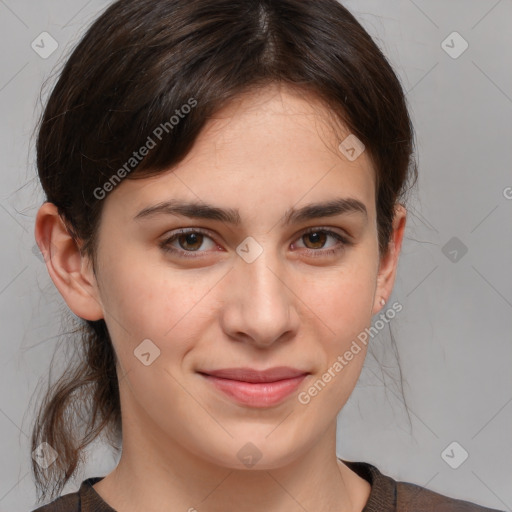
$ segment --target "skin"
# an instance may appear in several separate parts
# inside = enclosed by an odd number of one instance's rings
[[[241,97],[224,108],[206,125],[187,158],[176,167],[156,177],[124,181],[105,197],[99,230],[98,267],[96,275],[88,258],[82,256],[51,203],[45,203],[37,214],[35,236],[41,251],[51,253],[46,263],[51,278],[73,313],[85,319],[106,321],[118,357],[123,429],[123,451],[117,468],[93,487],[110,506],[123,512],[176,510],[225,511],[228,503],[230,510],[259,511],[361,511],[369,497],[370,485],[336,458],[336,417],[355,387],[367,349],[363,348],[308,404],[301,404],[296,397],[322,376],[382,308],[380,300],[391,295],[406,221],[405,207],[397,205],[389,251],[379,257],[376,218],[374,172],[367,151],[351,162],[336,147],[347,134],[333,133],[323,106],[312,97],[297,94],[283,86],[273,86]],[[263,369],[284,365],[310,371],[297,391],[278,405],[262,408],[240,405],[218,391],[196,371],[241,366]],[[164,213],[136,221],[134,217],[142,208],[173,198],[204,201],[215,206],[238,209],[242,221],[238,227],[216,220],[193,219]],[[287,210],[340,197],[354,197],[366,205],[367,217],[357,212],[309,220],[286,226],[280,224]],[[180,228],[204,228],[209,233],[195,243],[181,236],[171,244],[178,251],[193,253],[195,259],[166,253],[158,244]],[[151,339],[161,354],[147,367],[133,353],[143,339]],[[240,257],[235,249],[250,235],[264,250],[251,264]],[[351,236],[352,244],[344,246],[330,235],[317,240],[302,233],[312,226]],[[262,458],[250,469],[236,455],[249,442],[258,448]],[[325,252],[338,246],[342,250],[331,256]]]

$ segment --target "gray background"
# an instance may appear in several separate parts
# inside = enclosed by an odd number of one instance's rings
[[[420,180],[410,203],[407,230],[396,284],[389,305],[396,299],[405,307],[391,323],[400,358],[409,417],[403,405],[397,378],[397,363],[391,352],[389,330],[383,330],[371,341],[380,364],[369,354],[359,384],[340,416],[337,454],[344,459],[369,461],[394,478],[420,484],[441,493],[509,511],[512,506],[512,343],[512,214],[512,104],[512,0],[349,0],[341,2],[355,14],[396,68],[406,91],[417,135]],[[59,316],[67,307],[54,287],[42,260],[32,252],[34,217],[43,198],[36,179],[32,131],[40,109],[40,84],[55,73],[70,47],[76,43],[86,27],[109,2],[98,0],[0,0],[0,146],[1,162],[0,228],[3,240],[0,273],[0,312],[3,331],[0,367],[0,512],[29,511],[36,500],[31,475],[29,441],[34,402],[31,397],[45,382],[61,325]],[[64,492],[75,491],[83,477],[105,475],[117,462],[101,444],[89,450],[88,464]],[[46,30],[60,45],[49,58],[41,58],[30,46]],[[440,455],[454,440],[469,454],[468,459],[455,470]],[[465,52],[453,59],[441,44],[455,30],[470,44]],[[446,40],[454,52],[462,48],[460,38]],[[458,446],[450,454],[456,463],[462,450]]]

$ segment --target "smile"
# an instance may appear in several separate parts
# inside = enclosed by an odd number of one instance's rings
[[[199,373],[218,390],[231,399],[241,404],[253,407],[269,407],[279,404],[296,391],[308,373],[303,371],[285,367],[279,367],[264,371],[260,371],[244,368],[228,369]]]

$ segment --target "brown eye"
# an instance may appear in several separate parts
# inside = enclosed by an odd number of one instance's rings
[[[311,249],[320,249],[324,246],[326,239],[327,241],[327,236],[325,231],[314,231],[303,235],[302,240],[307,240],[311,242],[313,246],[309,246],[306,244],[307,247]]]
[[[208,249],[216,248],[216,244],[212,238],[207,233],[197,229],[192,229],[188,230],[179,230],[170,236],[159,245],[165,251],[178,256],[192,257],[193,253],[197,253],[200,256],[205,256],[209,251]]]
[[[195,251],[201,247],[203,240],[203,234],[192,232],[194,233],[188,233],[180,235],[177,238],[180,247],[185,250],[190,250]]]
[[[303,243],[308,255],[322,257],[333,255],[341,252],[348,246],[354,245],[348,238],[338,233],[328,229],[316,228],[311,228],[302,234],[299,240]],[[327,245],[329,239],[334,240],[334,243]]]

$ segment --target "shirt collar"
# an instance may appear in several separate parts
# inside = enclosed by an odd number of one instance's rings
[[[362,512],[396,512],[396,482],[391,478],[383,474],[374,466],[368,463],[362,462],[355,462],[338,459],[362,478],[369,482],[371,489],[368,500]],[[81,502],[81,512],[117,512],[105,502],[92,486],[105,477],[92,477],[83,481],[79,490],[79,494]]]
[[[380,472],[376,467],[368,463],[362,462],[355,462],[339,459],[350,469],[370,483],[371,487],[370,495],[362,512],[396,512],[397,508],[397,490],[396,481]]]

